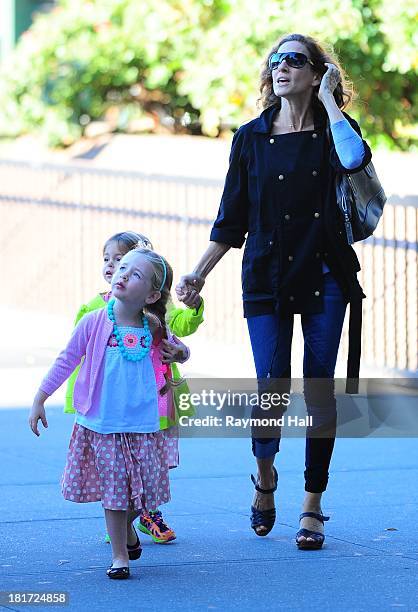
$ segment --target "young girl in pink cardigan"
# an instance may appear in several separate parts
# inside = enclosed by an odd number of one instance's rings
[[[121,257],[136,247],[141,247],[154,250],[150,239],[143,234],[132,231],[124,231],[112,235],[105,241],[102,252],[103,260],[102,274],[104,281],[111,285],[113,274],[117,270]],[[202,299],[196,292],[183,302],[188,308],[176,308],[169,297],[167,304],[166,321],[170,331],[179,338],[194,333],[202,322],[204,306]],[[146,512],[142,512],[136,525],[140,531],[150,536],[155,543],[164,544],[171,542],[176,539],[175,531],[167,524],[159,508],[151,508]],[[170,456],[170,468],[176,468],[179,462],[177,417],[173,409],[173,414],[160,414],[160,428],[163,432]],[[77,314],[76,323],[89,312],[106,307],[111,296],[110,292],[100,293],[87,303],[82,305]],[[77,411],[73,407],[73,391],[79,368],[77,368],[67,381],[67,388],[64,412],[73,414]],[[180,380],[180,374],[174,363],[171,371],[174,380]],[[106,532],[105,541],[110,543],[110,537]],[[160,403],[160,409],[167,408]]]
[[[138,248],[131,251],[122,258],[112,281],[112,297],[107,307],[85,315],[78,324],[66,348],[58,357],[43,381],[33,403],[29,419],[30,428],[39,437],[38,420],[48,427],[43,403],[68,377],[82,360],[74,391],[74,406],[77,412],[62,482],[62,491],[65,499],[79,503],[101,501],[104,508],[107,529],[111,539],[113,562],[107,571],[108,578],[123,579],[129,577],[129,560],[139,559],[142,551],[133,523],[143,509],[158,507],[170,500],[168,451],[160,430],[159,413],[171,410],[172,398],[170,383],[171,373],[164,364],[187,359],[188,348],[167,332],[165,318],[167,301],[172,282],[172,270],[164,258],[151,250]],[[161,401],[166,405],[161,411]]]

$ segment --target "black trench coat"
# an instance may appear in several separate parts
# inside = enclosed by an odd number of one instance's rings
[[[350,342],[348,374],[349,378],[357,378],[359,369],[361,326],[361,299],[365,297],[356,277],[360,266],[353,248],[347,244],[342,216],[337,207],[335,192],[335,179],[337,172],[356,172],[364,168],[371,159],[370,148],[364,140],[365,155],[362,164],[353,170],[347,170],[341,165],[332,142],[328,140],[326,133],[327,118],[325,112],[318,109],[314,115],[314,130],[271,136],[273,118],[280,108],[276,104],[262,112],[259,117],[240,127],[234,136],[230,156],[230,163],[218,214],[211,231],[210,240],[241,248],[246,238],[242,269],[244,316],[273,313],[277,311],[283,316],[323,312],[323,278],[322,261],[326,263],[338,284],[346,301],[351,303],[350,320]],[[354,129],[361,135],[360,127],[352,118],[344,114]]]

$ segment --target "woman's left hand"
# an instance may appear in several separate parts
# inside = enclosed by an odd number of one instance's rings
[[[341,80],[341,76],[339,70],[334,64],[330,63],[325,63],[327,70],[323,76],[321,81],[320,86],[318,93],[318,97],[320,101],[323,101],[324,97],[332,95],[336,87]]]
[[[186,346],[179,339],[174,336],[172,341],[164,339],[161,343],[162,345],[160,350],[161,354],[161,359],[162,363],[169,364],[169,363],[178,362],[182,363],[187,359],[188,355],[188,350]]]

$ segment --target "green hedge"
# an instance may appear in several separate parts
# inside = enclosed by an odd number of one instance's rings
[[[333,44],[358,91],[358,100],[352,112],[359,118],[364,131],[372,143],[405,149],[414,143],[413,125],[416,118],[417,74],[418,59],[414,34],[417,11],[415,0],[401,0],[394,5],[392,0],[340,0],[337,7],[329,0],[181,0],[62,0],[52,12],[38,17],[29,31],[24,34],[15,52],[3,67],[0,82],[0,134],[11,135],[37,130],[43,133],[51,145],[68,145],[81,136],[87,124],[113,112],[115,130],[124,130],[133,119],[152,113],[158,121],[172,130],[216,136],[220,130],[232,128],[255,115],[259,72],[262,59],[274,41],[284,32],[303,31]]]

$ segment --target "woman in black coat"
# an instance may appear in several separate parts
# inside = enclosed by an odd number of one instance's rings
[[[240,248],[245,243],[242,270],[244,314],[247,320],[258,379],[290,379],[290,360],[294,313],[300,313],[304,338],[304,391],[308,414],[313,416],[313,425],[307,428],[305,466],[305,497],[296,540],[297,546],[304,549],[320,548],[324,540],[324,516],[321,509],[321,497],[327,486],[329,466],[335,440],[336,410],[333,377],[346,307],[350,303],[350,339],[348,376],[355,379],[359,371],[362,291],[356,276],[360,268],[356,255],[347,241],[343,219],[338,209],[335,194],[335,177],[338,172],[353,173],[365,167],[372,157],[355,121],[342,111],[351,96],[345,89],[343,73],[336,60],[312,38],[298,34],[291,34],[281,39],[270,51],[261,74],[261,100],[264,110],[259,117],[240,127],[233,137],[229,168],[219,211],[211,232],[209,246],[192,273],[182,277],[176,291],[180,299],[200,291],[208,274],[231,247]],[[258,474],[254,482],[256,491],[251,511],[251,525],[258,536],[266,536],[273,526],[276,514],[273,494],[277,487],[278,474],[273,464],[280,445],[280,430],[267,439],[253,431],[253,452],[257,460]],[[310,379],[328,379],[319,395]]]

